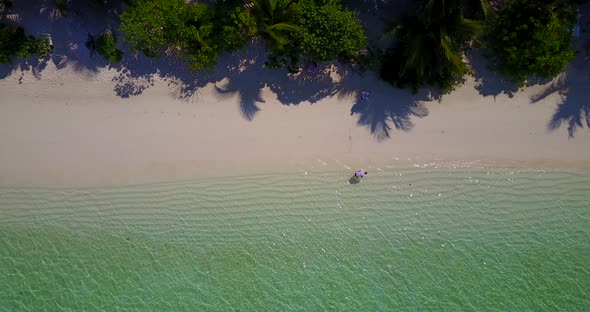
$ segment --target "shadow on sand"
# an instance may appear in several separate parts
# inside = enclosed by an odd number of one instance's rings
[[[421,90],[418,94],[414,95],[409,90],[393,88],[377,78],[375,75],[372,79],[367,79],[356,81],[351,81],[350,84],[356,86],[362,86],[362,90],[376,90],[377,92],[371,91],[368,101],[357,96],[357,100],[351,109],[351,115],[358,115],[358,120],[357,124],[368,128],[375,138],[380,141],[390,137],[390,132],[395,129],[405,132],[412,130],[414,126],[412,118],[423,118],[429,115],[428,110],[423,102],[432,100],[438,96],[433,96],[432,92],[426,89]],[[350,80],[354,80],[353,76]],[[356,91],[357,94],[361,92]]]
[[[473,72],[476,83],[475,89],[483,96],[491,96],[495,97],[502,94],[505,94],[512,98],[516,92],[526,87],[537,85],[543,85],[551,82],[554,78],[538,78],[530,77],[525,86],[521,87],[518,83],[503,75],[499,71],[495,69],[497,60],[493,57],[489,56],[494,54],[489,50],[484,48],[480,48],[467,51],[466,55]]]
[[[159,59],[151,59],[129,52],[120,41],[118,46],[125,54],[123,61],[117,64],[109,64],[86,45],[89,36],[97,37],[101,32],[118,28],[117,13],[121,10],[120,6],[99,6],[90,1],[70,1],[69,14],[64,17],[59,14],[53,0],[16,0],[11,12],[3,17],[3,21],[24,27],[26,32],[36,36],[51,38],[54,50],[51,56],[43,60],[17,60],[12,64],[0,66],[0,79],[20,72],[21,76],[30,70],[37,79],[41,79],[43,71],[51,61],[58,70],[68,68],[83,77],[91,78],[99,73],[101,69],[107,67],[116,71],[113,79],[115,92],[119,97],[126,98],[140,95],[147,89],[153,86],[156,80],[163,80],[167,83],[173,98],[192,103],[198,102],[200,97],[199,90],[212,83],[218,99],[235,99],[244,119],[252,121],[260,109],[258,104],[266,101],[263,90],[268,88],[283,105],[313,104],[328,97],[334,97],[344,102],[353,102],[351,115],[358,114],[358,125],[367,127],[377,140],[387,139],[393,129],[408,131],[413,128],[412,118],[428,116],[428,110],[420,101],[430,100],[427,90],[416,96],[407,91],[393,88],[382,81],[373,73],[360,74],[349,65],[337,63],[320,64],[317,73],[311,74],[303,70],[297,74],[288,74],[286,70],[270,70],[265,68],[266,54],[263,44],[254,42],[248,49],[248,53],[225,54],[218,58],[218,63],[212,71],[190,71],[183,61],[174,57],[163,57]],[[359,101],[359,95],[363,90],[371,93],[370,101]],[[375,14],[368,11],[363,14]]]
[[[96,75],[100,69],[108,65],[106,61],[100,57],[95,56],[86,46],[87,39],[89,34],[97,35],[105,30],[105,26],[110,27],[108,21],[113,20],[117,9],[112,7],[108,8],[99,5],[91,1],[69,1],[70,8],[68,16],[61,16],[55,5],[55,1],[47,0],[22,0],[14,2],[12,8],[1,17],[2,22],[24,27],[25,32],[39,38],[50,38],[54,48],[53,53],[48,57],[42,60],[37,60],[33,58],[16,60],[11,64],[0,65],[0,79],[19,72],[31,71],[37,79],[41,79],[41,74],[50,61],[59,69],[70,68],[83,76],[87,77]]]
[[[568,135],[570,138],[574,138],[576,131],[581,128],[584,128],[584,125],[590,129],[590,92],[587,91],[590,84],[590,73],[587,67],[580,64],[573,63],[568,68],[566,72],[556,79],[547,89],[540,93],[533,96],[531,100],[534,104],[557,92],[561,98],[561,103],[558,104],[554,113],[547,125],[548,130],[553,131],[560,128],[563,125],[567,125]]]
[[[491,96],[495,97],[501,94],[505,94],[511,97],[519,90],[518,84],[508,79],[497,72],[494,68],[494,60],[486,57],[492,53],[485,49],[475,49],[467,51],[467,57],[472,68],[474,77],[476,81],[476,85],[475,87],[482,96]]]
[[[264,46],[260,43],[254,43],[248,49],[248,53],[225,54],[218,58],[218,63],[213,71],[189,71],[180,60],[174,58],[148,59],[142,56],[128,58],[121,64],[116,67],[119,72],[115,79],[115,93],[124,98],[141,94],[144,90],[152,85],[156,76],[168,81],[174,98],[192,102],[199,102],[199,90],[209,84],[213,84],[218,100],[235,99],[236,103],[245,119],[251,121],[260,110],[259,103],[266,103],[263,90],[267,87],[283,105],[299,105],[303,103],[312,105],[323,99],[334,96],[343,101],[354,102],[351,113],[359,115],[358,125],[369,127],[370,132],[379,140],[388,138],[392,129],[407,131],[413,128],[412,117],[426,117],[429,110],[419,101],[427,101],[431,99],[429,91],[425,90],[419,95],[413,95],[408,91],[393,88],[378,78],[374,73],[358,74],[351,66],[337,63],[320,64],[316,74],[311,74],[303,70],[296,74],[288,74],[286,70],[270,70],[265,68],[266,54]],[[361,92],[366,90],[371,93],[370,105],[365,105],[364,101],[357,101]]]
[[[531,97],[531,103],[537,103],[557,92],[561,97],[561,101],[547,126],[548,130],[553,131],[566,124],[568,128],[568,137],[573,138],[577,129],[585,126],[590,128],[590,93],[587,88],[590,84],[590,71],[588,71],[588,57],[590,49],[590,39],[585,42],[579,41],[578,54],[562,75],[554,79],[537,79],[527,83],[527,86],[549,84],[545,90]],[[492,69],[493,61],[485,57],[486,51],[480,49],[468,52],[468,58],[473,69],[476,82],[476,88],[482,96],[497,96],[501,94],[505,94],[511,97],[520,89],[517,84],[508,80]]]
[[[590,82],[590,72],[589,68],[590,62],[590,14],[590,5],[584,5],[580,11],[587,14],[581,14],[580,23],[582,27],[582,36],[574,41],[577,54],[564,73],[563,73],[551,83],[547,89],[531,97],[531,102],[536,103],[557,92],[560,96],[561,100],[547,125],[548,130],[553,131],[558,129],[563,125],[567,125],[568,137],[573,139],[577,131],[585,126],[590,130],[590,94],[589,90]]]

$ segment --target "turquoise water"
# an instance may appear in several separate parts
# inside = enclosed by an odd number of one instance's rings
[[[0,188],[0,311],[152,310],[157,311],[243,310],[254,311],[323,310],[352,311],[590,311],[590,171],[557,171],[502,169],[415,169],[372,171],[360,185],[348,185],[348,172],[274,175],[215,179],[130,187],[69,189]]]

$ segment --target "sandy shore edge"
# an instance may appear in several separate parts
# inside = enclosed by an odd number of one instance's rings
[[[577,114],[561,116],[564,105],[576,106],[577,101],[589,100],[584,85],[590,85],[589,75],[582,69],[549,83],[526,88],[511,95],[501,93],[485,96],[474,78],[439,101],[390,87],[373,74],[353,75],[343,82],[337,76],[330,83],[289,78],[270,86],[268,76],[277,73],[263,71],[216,80],[195,90],[191,98],[177,96],[179,86],[168,79],[154,77],[139,95],[124,97],[117,93],[121,83],[121,72],[114,69],[102,69],[81,79],[81,72],[48,64],[40,77],[29,70],[0,79],[0,123],[3,129],[0,133],[0,186],[80,186],[137,184],[198,178],[202,176],[239,176],[264,173],[297,173],[353,170],[360,167],[369,170],[412,167],[428,164],[450,164],[486,166],[544,168],[590,168],[590,131],[581,123],[571,137],[567,122]],[[577,91],[565,95],[554,86],[565,79],[569,90]],[[362,89],[371,92],[370,102],[359,101],[358,94]],[[556,118],[562,118],[556,128],[550,126]],[[284,93],[276,86],[285,86],[291,94]],[[222,92],[229,84],[233,89]]]

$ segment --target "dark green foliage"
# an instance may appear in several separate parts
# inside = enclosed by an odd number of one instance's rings
[[[123,57],[123,53],[116,47],[116,40],[114,36],[110,33],[103,33],[97,38],[96,43],[96,52],[109,61],[109,62],[114,63],[121,61]]]
[[[16,57],[28,57],[34,54],[38,54],[40,58],[43,57],[50,53],[52,49],[48,39],[36,39],[32,36],[27,36],[25,33],[23,28],[0,23],[0,63],[5,63],[10,62],[11,58]]]
[[[280,68],[286,65],[290,73],[299,71],[298,64],[300,51],[295,42],[295,38],[296,32],[300,30],[295,23],[301,11],[301,7],[293,0],[251,0],[248,6],[250,12],[256,23],[256,34],[261,37],[267,42],[269,50],[269,56],[265,65],[269,68]]]
[[[213,13],[208,7],[203,4],[197,5],[188,5],[194,8],[191,15],[193,18],[187,25],[187,27],[180,39],[176,43],[176,48],[180,51],[180,55],[184,57],[189,63],[192,69],[212,69],[216,63],[216,58],[220,53],[220,49],[215,39],[214,26],[212,22]]]
[[[216,5],[215,10],[215,36],[221,49],[231,52],[236,51],[246,46],[251,40],[256,33],[256,21],[249,11],[242,6],[227,2],[223,2]]]
[[[121,14],[121,30],[125,35],[125,41],[129,44],[132,51],[140,51],[149,56],[156,57],[174,41],[183,30],[190,17],[186,13],[186,6],[184,2],[180,0],[166,1],[154,1],[147,0],[140,1],[134,6],[128,8]]]
[[[356,58],[360,49],[367,45],[367,39],[362,26],[356,22],[354,14],[341,6],[338,0],[320,1],[308,0],[304,0],[299,3],[302,9],[297,23],[300,30],[297,34],[300,41],[302,51],[304,54],[317,61],[327,61],[336,59],[341,56],[349,58]]]
[[[482,29],[482,23],[464,18],[461,6],[454,0],[424,0],[416,16],[407,17],[391,31],[396,39],[396,46],[385,55],[381,71],[382,78],[400,87],[411,86],[415,92],[421,87],[429,85],[438,86],[444,93],[449,91],[469,72],[469,68],[463,60],[463,54],[468,42],[477,36]]]
[[[575,53],[571,46],[572,30],[575,23],[573,8],[564,3],[556,6],[545,4],[539,1],[514,1],[501,13],[494,31],[493,47],[498,54],[501,61],[500,70],[504,73],[515,78],[522,84],[530,76],[545,77],[552,77],[560,73],[569,63],[573,58]]]
[[[195,69],[210,68],[214,65],[219,49],[214,39],[214,27],[213,22],[214,12],[205,4],[188,4],[183,0],[169,0],[165,1],[149,0],[141,0],[124,11],[121,17],[121,30],[125,35],[125,41],[129,44],[132,51],[140,51],[149,57],[159,57],[164,51],[168,54],[177,54],[189,62],[191,68]]]
[[[340,5],[339,0],[304,0],[300,1],[286,0],[253,0],[249,6],[251,14],[255,18],[257,33],[269,43],[270,56],[265,65],[269,68],[279,68],[286,65],[290,73],[299,71],[299,59],[304,56],[320,61],[334,60],[340,56],[356,57],[360,49],[368,43],[363,28],[356,21],[353,13],[345,9]]]
[[[251,0],[250,7],[251,12],[256,21],[257,34],[264,38],[268,42],[271,49],[274,53],[281,54],[285,53],[288,49],[292,48],[293,40],[293,34],[298,31],[295,21],[301,10],[300,6],[293,0]]]
[[[493,21],[497,17],[497,13],[492,7],[489,0],[460,0],[460,5],[462,9],[463,7],[465,17],[472,19],[486,21]]]
[[[124,39],[132,52],[141,52],[150,57],[160,57],[163,53],[179,55],[189,62],[193,69],[207,68],[213,66],[216,58],[223,50],[233,52],[245,47],[256,34],[268,42],[270,56],[269,63],[273,68],[286,63],[294,73],[302,53],[319,61],[335,59],[339,56],[355,57],[360,48],[367,44],[362,27],[356,22],[352,13],[342,8],[337,0],[323,1],[319,4],[311,0],[303,0],[306,7],[305,17],[301,18],[303,8],[294,0],[252,0],[245,4],[240,1],[222,1],[211,7],[204,4],[188,4],[183,0],[137,0],[121,14],[121,31],[125,35]]]

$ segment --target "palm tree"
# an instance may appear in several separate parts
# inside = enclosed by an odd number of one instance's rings
[[[460,5],[465,8],[465,14],[475,19],[481,19],[487,21],[491,21],[495,19],[497,15],[489,0],[462,0]],[[470,13],[468,15],[467,11]]]
[[[298,30],[298,28],[294,23],[296,16],[300,13],[300,8],[294,0],[249,0],[250,2],[245,6],[250,9],[257,22],[258,34],[267,40],[276,48],[283,47],[289,43],[290,39],[289,34]]]
[[[405,19],[388,32],[388,36],[394,36],[397,40],[397,45],[387,53],[380,75],[385,79],[401,87],[409,85],[416,91],[420,87],[426,85],[434,85],[438,87],[444,92],[449,91],[468,71],[467,65],[463,60],[463,51],[467,43],[476,37],[483,28],[482,22],[468,19],[463,16],[463,10],[457,0],[424,0],[416,15]]]

